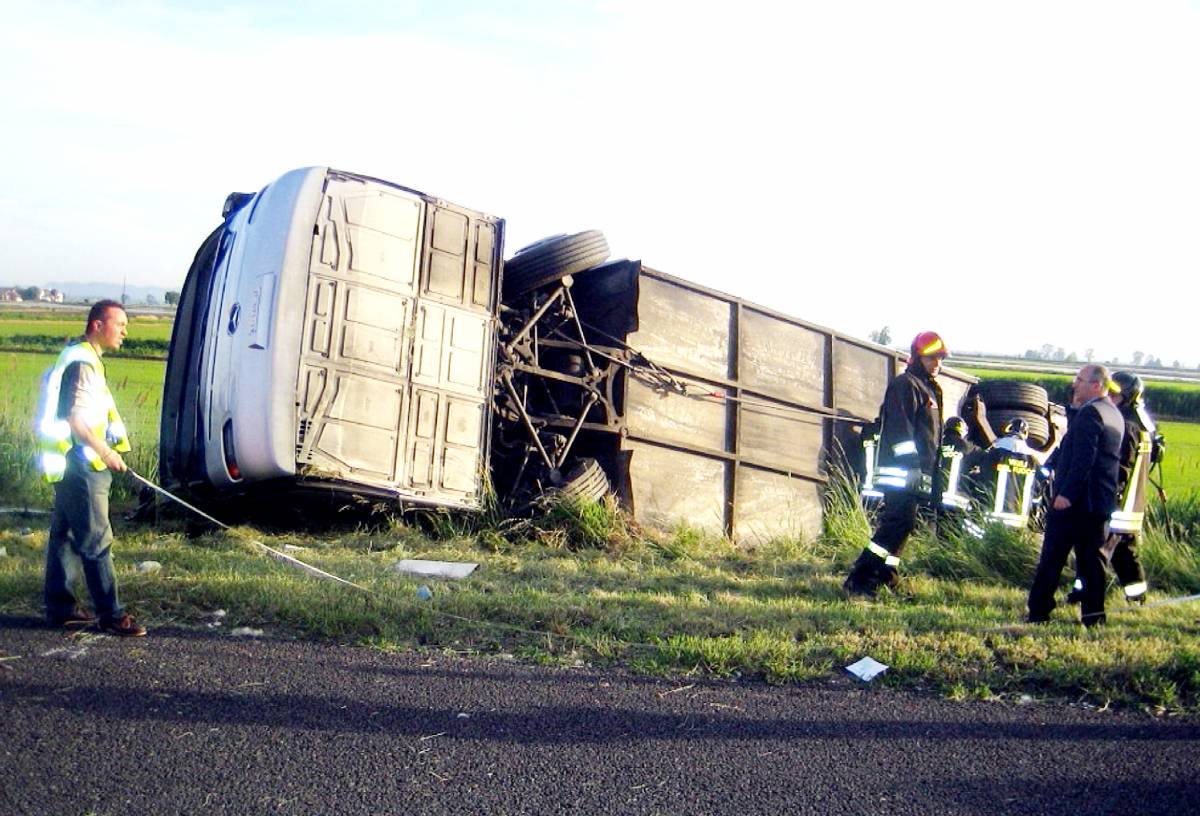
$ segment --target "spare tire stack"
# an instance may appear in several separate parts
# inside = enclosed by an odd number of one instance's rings
[[[986,407],[987,419],[996,435],[1000,436],[1005,425],[1012,419],[1024,419],[1029,427],[1028,445],[1036,449],[1044,448],[1050,440],[1049,420],[1047,416],[1049,403],[1048,394],[1044,388],[1034,383],[1005,380],[988,380],[978,383],[977,390]]]

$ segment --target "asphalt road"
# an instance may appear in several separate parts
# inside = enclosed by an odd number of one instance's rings
[[[270,638],[248,639],[217,632],[161,629],[138,641],[92,635],[66,636],[25,618],[0,617],[0,812],[39,814],[440,814],[444,813],[897,814],[1193,814],[1200,789],[1200,720],[1087,709],[1055,703],[954,703],[929,695],[867,687],[845,676],[801,687],[772,687],[761,683],[645,678],[607,670],[547,668],[494,659],[384,652]]]

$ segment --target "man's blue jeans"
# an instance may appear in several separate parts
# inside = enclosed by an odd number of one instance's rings
[[[114,620],[124,614],[119,602],[110,549],[113,538],[109,515],[109,491],[113,475],[109,470],[95,471],[77,459],[73,450],[68,457],[68,465],[63,479],[55,485],[55,499],[48,537],[44,593],[47,618],[53,622],[59,621],[76,609],[76,599],[68,583],[69,567],[73,557],[78,557],[95,612],[103,622]]]

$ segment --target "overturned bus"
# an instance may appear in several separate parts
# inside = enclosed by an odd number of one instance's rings
[[[665,527],[680,523],[743,540],[816,533],[831,459],[840,451],[859,456],[858,432],[875,417],[888,381],[905,364],[901,354],[651,269],[634,260],[608,260],[608,246],[598,231],[548,238],[503,260],[504,220],[380,179],[321,167],[291,171],[255,194],[232,194],[226,201],[223,221],[198,250],[181,295],[168,359],[160,437],[160,479],[199,498],[307,489],[467,510],[481,507],[489,486],[514,507],[550,490],[594,498],[612,490],[641,522]],[[951,414],[973,378],[949,370],[940,378]]]

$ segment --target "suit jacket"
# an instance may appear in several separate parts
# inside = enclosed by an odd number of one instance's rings
[[[1058,448],[1054,471],[1055,495],[1061,495],[1070,501],[1073,509],[1098,514],[1109,514],[1116,507],[1121,445],[1125,430],[1125,423],[1118,409],[1105,398],[1098,398],[1084,405],[1071,420],[1067,431]]]

